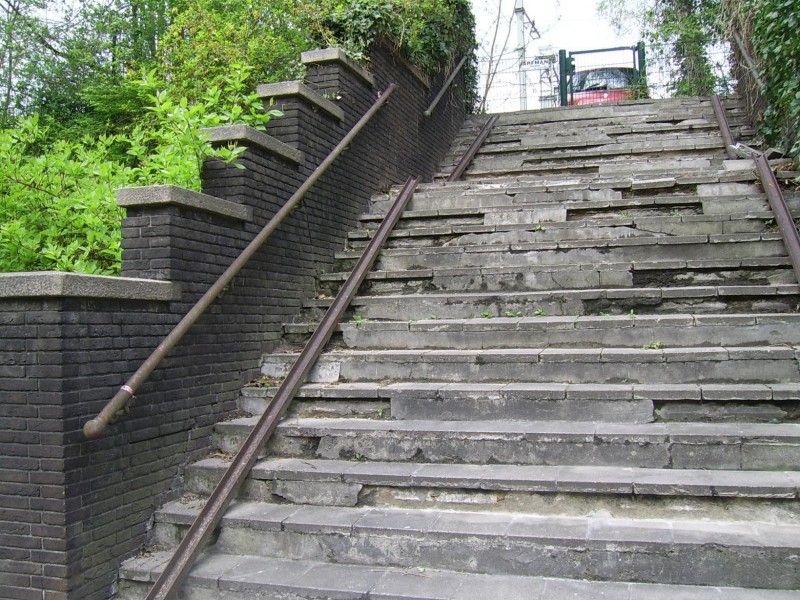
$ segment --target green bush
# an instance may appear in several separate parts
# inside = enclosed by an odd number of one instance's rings
[[[781,147],[794,158],[800,157],[800,34],[800,0],[760,0],[752,3],[753,26],[752,43],[757,54],[765,87],[763,94],[767,104],[762,127],[762,132],[770,143]]]
[[[210,155],[234,164],[241,147],[212,147],[199,132],[204,127],[242,122],[260,129],[275,111],[264,113],[261,100],[250,93],[258,83],[301,77],[300,52],[324,45],[341,46],[365,62],[372,41],[388,37],[419,68],[431,75],[447,73],[463,55],[474,55],[474,21],[468,0],[251,0],[235,3],[218,0],[154,0],[143,15],[86,0],[78,10],[80,27],[59,39],[58,55],[45,62],[29,61],[36,69],[30,76],[40,112],[19,118],[0,131],[0,271],[56,270],[111,274],[120,272],[120,211],[115,203],[115,190],[120,187],[171,183],[199,191],[201,163]],[[464,93],[470,106],[474,103],[476,74],[474,58],[467,67]],[[29,15],[33,27],[46,27]]]
[[[206,157],[213,156],[232,163],[244,149],[236,146],[213,147],[201,132],[204,127],[242,123],[261,129],[277,111],[263,112],[260,97],[245,92],[249,69],[234,64],[220,86],[211,87],[199,102],[191,103],[184,97],[175,99],[165,89],[159,89],[153,73],[139,82],[152,104],[148,109],[148,118],[129,133],[73,141],[49,139],[49,129],[41,124],[38,115],[22,119],[16,127],[0,130],[0,230],[0,272],[48,270],[71,271],[96,274],[118,274],[121,266],[120,227],[122,212],[115,203],[115,190],[122,187],[169,183],[196,190],[200,190],[200,170]]]

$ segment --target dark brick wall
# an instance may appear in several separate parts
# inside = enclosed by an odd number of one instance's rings
[[[429,180],[465,116],[462,102],[448,95],[430,120],[421,116],[445,76],[428,88],[384,47],[375,49],[370,70],[377,81],[373,89],[340,62],[310,65],[306,84],[339,97],[347,118],[341,123],[303,100],[289,97],[279,100],[285,116],[272,122],[269,133],[306,154],[301,166],[253,147],[243,155],[244,171],[215,162],[206,164],[203,192],[252,207],[253,221],[244,222],[189,208],[171,205],[130,207],[123,226],[124,276],[179,282],[183,291],[180,301],[167,302],[70,297],[40,298],[0,298],[0,569],[0,598],[97,599],[110,595],[120,562],[143,546],[154,508],[180,493],[182,468],[208,450],[213,423],[234,413],[240,387],[257,374],[260,356],[280,342],[281,324],[298,313],[304,298],[314,297],[314,275],[332,266],[333,255],[373,194],[416,174]],[[79,428],[97,412],[171,328],[330,151],[391,81],[401,88],[260,251],[137,394],[129,416],[113,426],[99,441],[85,441]]]

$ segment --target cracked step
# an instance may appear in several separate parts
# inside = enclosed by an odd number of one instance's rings
[[[598,422],[647,423],[655,421],[714,422],[796,422],[800,413],[800,383],[776,384],[673,384],[666,385],[608,384],[505,383],[489,384],[436,382],[387,384],[369,382],[365,383],[309,384],[302,386],[289,414],[298,417],[340,417],[414,419],[471,420],[589,420]],[[263,414],[277,387],[245,387],[239,399],[241,410],[253,415]]]
[[[793,560],[799,550],[800,526],[750,522],[691,521],[614,519],[601,516],[575,517],[524,515],[416,509],[324,507],[281,505],[240,501],[224,517],[214,553],[235,554],[379,567],[404,567],[469,571],[477,574],[576,577],[625,582],[796,589],[800,579]],[[156,515],[160,523],[171,522],[180,529],[194,511],[183,506],[168,505]]]
[[[509,511],[514,507],[535,508],[540,515],[551,504],[553,514],[585,516],[586,511],[603,510],[611,516],[688,519],[702,507],[709,515],[715,512],[729,520],[750,518],[750,510],[758,510],[763,520],[790,519],[793,524],[800,525],[800,512],[787,501],[797,499],[800,492],[800,474],[792,471],[748,471],[568,466],[483,465],[282,458],[268,458],[257,462],[247,479],[241,498],[248,501],[283,502],[321,506],[369,506],[471,508],[481,511]],[[187,468],[185,493],[208,497],[228,467],[228,460],[210,457]],[[736,499],[753,500],[737,510]],[[633,498],[642,498],[638,508]]]
[[[598,264],[593,262],[544,265],[445,268],[439,269],[412,269],[368,272],[360,291],[361,295],[381,295],[433,293],[445,293],[458,294],[474,292],[521,292],[594,289],[599,287],[612,288],[700,286],[709,285],[744,285],[753,286],[797,283],[788,257],[784,256],[736,259],[685,259],[638,261]],[[334,295],[348,276],[347,271],[318,275],[319,291],[324,294]]]
[[[382,271],[417,270],[429,269],[433,270],[475,268],[542,267],[560,265],[639,263],[678,260],[686,261],[701,257],[705,260],[729,260],[786,257],[786,249],[780,234],[771,233],[751,234],[672,236],[636,236],[623,238],[578,240],[478,245],[459,245],[413,248],[392,248],[381,250],[374,269]],[[361,252],[340,252],[335,255],[337,269],[348,270],[361,258]]]
[[[800,424],[734,423],[621,423],[542,421],[432,421],[428,420],[314,419],[293,418],[281,422],[267,449],[275,457],[345,459],[482,464],[605,466],[670,469],[777,470],[797,470],[800,463]],[[224,452],[235,452],[256,422],[256,416],[219,423],[215,430],[216,445]]]
[[[449,348],[472,349],[490,349],[538,346],[575,347],[673,347],[786,345],[800,345],[800,314],[680,315],[546,316],[542,310],[539,316],[493,317],[490,313],[470,319],[429,319],[417,321],[366,321],[342,323],[336,328],[345,347],[353,349],[445,349]],[[303,341],[317,328],[315,323],[284,324],[284,333],[291,342]]]
[[[465,319],[486,313],[492,317],[532,315],[539,311],[548,316],[565,316],[600,315],[601,311],[611,315],[628,314],[633,309],[635,314],[712,313],[751,312],[796,312],[800,302],[800,286],[793,284],[778,285],[665,287],[539,291],[520,292],[388,295],[355,297],[351,305],[351,311],[365,319],[396,320]],[[320,311],[330,306],[331,299],[317,299],[304,302],[305,310]]]
[[[369,598],[379,600],[482,600],[488,596],[505,600],[562,600],[566,598],[624,598],[628,600],[655,600],[677,598],[684,600],[799,600],[800,592],[722,587],[610,582],[523,576],[486,575],[426,568],[420,565],[405,568],[278,559],[273,557],[221,554],[212,554],[201,558],[188,576],[189,596],[194,597],[217,597],[229,600],[251,600],[255,597],[267,597],[276,600]],[[162,551],[143,558],[130,559],[123,564],[120,600],[144,600],[148,583],[155,582],[170,554]]]

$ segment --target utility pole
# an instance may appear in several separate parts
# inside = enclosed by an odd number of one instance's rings
[[[524,6],[524,0],[516,0],[514,14],[517,27],[519,63],[518,71],[520,92],[520,110],[527,110],[527,74],[524,63],[526,58],[526,46],[525,23],[526,14]]]

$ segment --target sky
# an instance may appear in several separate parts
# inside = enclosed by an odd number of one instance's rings
[[[598,15],[597,6],[600,0],[524,0],[523,5],[529,18],[534,22],[541,37],[538,41],[526,36],[526,56],[557,53],[559,49],[574,51],[634,45],[639,41],[638,36],[631,32],[618,36],[606,19]],[[487,112],[520,110],[519,60],[517,27],[513,26],[509,36],[504,60],[493,82],[488,95]],[[481,48],[478,52],[479,60],[488,59],[498,14],[498,1],[501,9],[500,27],[497,38],[495,54],[499,52],[508,31],[508,27],[514,12],[515,0],[471,0],[476,20],[477,37]],[[539,96],[548,94],[541,88],[549,88],[551,83],[539,81],[540,72],[529,72],[526,76],[529,88],[527,92],[527,108],[539,108]],[[625,53],[604,56],[612,62],[622,64],[629,59]],[[481,95],[485,87],[485,74],[482,74]]]

